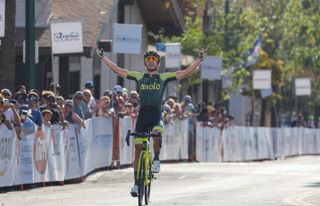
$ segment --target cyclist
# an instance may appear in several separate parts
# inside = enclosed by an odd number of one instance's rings
[[[140,108],[135,129],[137,133],[145,133],[150,128],[152,128],[154,144],[154,151],[155,153],[153,163],[153,171],[156,173],[160,172],[160,162],[159,160],[161,135],[163,132],[162,113],[161,104],[165,88],[169,81],[178,80],[185,78],[189,75],[199,66],[206,56],[207,50],[202,48],[199,53],[199,58],[192,63],[189,67],[184,70],[180,70],[176,72],[166,72],[160,74],[157,72],[160,66],[160,55],[154,51],[147,51],[144,55],[144,65],[147,71],[148,72],[144,73],[137,71],[129,71],[119,67],[106,57],[103,50],[97,48],[96,53],[110,69],[120,77],[136,81],[140,100]],[[135,138],[134,141],[135,146],[134,167],[134,174],[135,184],[131,191],[132,197],[137,197],[138,191],[137,178],[137,166],[139,155],[142,149],[142,143],[141,138]]]

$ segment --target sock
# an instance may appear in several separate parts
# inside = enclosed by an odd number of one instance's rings
[[[137,172],[135,170],[134,175],[134,183],[137,184]]]
[[[159,160],[159,155],[160,153],[159,152],[155,152],[154,160]]]

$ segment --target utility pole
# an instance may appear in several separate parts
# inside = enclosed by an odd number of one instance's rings
[[[35,1],[33,0],[26,0],[25,11],[26,9],[26,22],[25,27],[26,25],[25,32],[25,43],[26,53],[25,57],[26,61],[27,81],[27,88],[30,89],[35,88]]]

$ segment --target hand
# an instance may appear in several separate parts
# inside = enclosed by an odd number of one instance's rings
[[[96,50],[96,54],[101,58],[105,57],[104,56],[104,51],[101,47],[100,50],[98,47]]]
[[[199,58],[202,62],[206,57],[207,53],[207,48],[204,48],[200,50],[199,54]]]

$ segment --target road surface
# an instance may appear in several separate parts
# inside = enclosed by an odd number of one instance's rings
[[[320,156],[305,156],[282,160],[244,163],[187,163],[165,164],[161,165],[161,172],[158,176],[153,185],[150,206],[191,206],[195,205],[208,206],[254,206],[311,205],[320,206]],[[124,206],[137,205],[137,199],[130,196],[129,192],[132,186],[133,176],[131,167],[124,169],[98,172],[88,176],[83,183],[73,184],[68,184],[64,186],[55,186],[41,187],[24,191],[17,191],[0,193],[0,206],[94,206],[111,205]]]

